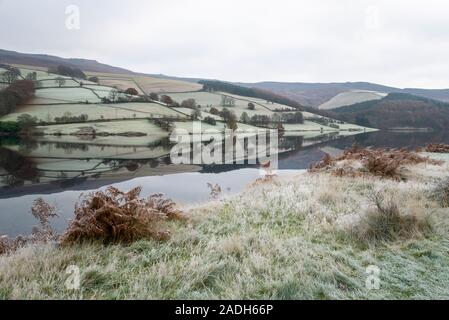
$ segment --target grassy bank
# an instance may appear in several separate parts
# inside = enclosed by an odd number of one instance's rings
[[[241,194],[232,198],[214,201],[188,210],[191,217],[188,222],[170,222],[171,238],[165,242],[139,241],[128,246],[88,244],[60,249],[52,246],[27,247],[9,256],[0,257],[0,298],[49,299],[100,299],[257,299],[363,299],[390,298],[394,299],[449,298],[449,210],[435,199],[433,190],[441,179],[449,175],[448,164],[438,165],[422,163],[405,170],[406,182],[372,177],[336,177],[327,173],[306,173],[290,177],[256,182]],[[372,201],[372,194],[380,194],[387,199],[391,194],[402,215],[415,222],[411,228],[399,224],[391,237],[374,241],[364,231],[372,227],[366,218],[377,209]],[[81,270],[81,287],[79,291],[66,290],[66,267],[77,264]],[[380,269],[380,289],[370,291],[365,284],[367,278],[366,267],[374,265]]]

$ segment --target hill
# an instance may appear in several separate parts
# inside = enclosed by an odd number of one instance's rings
[[[380,92],[388,93],[400,90],[396,88],[365,82],[330,83],[299,83],[277,82],[260,82],[258,83],[240,83],[242,86],[268,90],[284,96],[296,101],[302,105],[316,108],[341,93],[353,90],[360,90]]]
[[[73,58],[63,58],[55,56],[43,54],[30,54],[22,53],[0,49],[0,62],[7,64],[25,65],[37,67],[44,67],[46,68],[59,65],[66,65],[72,67],[78,68],[85,71],[114,73],[123,74],[132,74],[133,72],[124,68],[114,67],[106,64],[100,63],[94,60]]]
[[[326,110],[333,109],[337,108],[367,101],[375,100],[379,100],[385,97],[388,94],[374,91],[358,90],[352,90],[350,91],[341,93],[337,95],[328,101],[320,105],[318,109]]]
[[[391,93],[383,99],[368,101],[334,109],[332,111],[335,117],[341,120],[359,124],[360,125],[371,126],[382,129],[431,128],[435,130],[446,130],[449,126],[449,104],[444,102],[402,93]]]
[[[316,108],[342,93],[352,91],[372,91],[386,93],[394,93],[394,92],[410,94],[447,102],[449,102],[449,89],[433,89],[397,88],[373,83],[365,82],[328,83],[300,83],[278,82],[261,82],[257,83],[240,83],[242,86],[267,90],[282,95],[298,102],[305,106],[308,106]]]
[[[114,144],[119,140],[124,145],[148,145],[148,137],[164,135],[168,136],[171,128],[182,128],[192,133],[192,120],[204,120],[203,129],[211,127],[222,131],[227,127],[229,118],[224,109],[235,114],[238,131],[259,127],[267,129],[283,124],[285,131],[302,132],[312,132],[317,135],[342,132],[346,134],[356,134],[369,129],[345,123],[288,105],[290,101],[270,93],[250,89],[220,82],[206,82],[201,84],[167,79],[153,78],[136,74],[118,74],[85,72],[89,76],[96,76],[95,82],[89,80],[52,73],[42,67],[29,67],[19,66],[16,70],[20,79],[34,77],[35,91],[34,97],[0,113],[0,121],[18,123],[25,116],[34,121],[38,134],[43,136],[45,140],[51,140],[57,137],[59,141],[81,142],[87,136],[93,136],[91,143]],[[124,91],[128,89],[135,89],[135,93],[129,94]],[[6,69],[0,69],[0,74],[6,73]],[[193,117],[194,111],[198,116]]]

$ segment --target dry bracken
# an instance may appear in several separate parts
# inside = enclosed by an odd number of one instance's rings
[[[62,237],[61,242],[62,245],[68,245],[84,241],[94,241],[101,240],[104,244],[117,243],[129,243],[141,239],[151,239],[164,240],[170,236],[170,232],[162,227],[162,222],[168,219],[180,219],[185,217],[184,213],[176,208],[175,203],[159,194],[151,196],[148,199],[140,198],[141,188],[139,187],[125,193],[113,187],[109,187],[104,191],[99,191],[86,195],[75,207],[75,217]]]

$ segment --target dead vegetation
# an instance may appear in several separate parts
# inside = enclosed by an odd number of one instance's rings
[[[449,145],[445,144],[428,144],[424,150],[425,152],[434,153],[449,153]]]
[[[61,242],[62,245],[70,245],[85,241],[101,241],[105,244],[118,243],[130,243],[140,239],[150,239],[162,240],[167,239],[170,235],[170,231],[162,227],[165,220],[182,219],[186,217],[184,213],[176,208],[176,204],[172,201],[164,198],[161,194],[153,195],[146,199],[140,197],[141,190],[140,186],[126,193],[119,190],[113,187],[109,187],[106,191],[98,191],[87,195],[75,206],[75,217],[62,237]]]
[[[207,185],[210,190],[210,197],[212,200],[216,200],[220,197],[222,193],[222,189],[220,185],[218,184],[212,185],[214,184],[208,183],[207,184]]]
[[[58,215],[55,207],[48,204],[41,198],[34,200],[31,210],[31,214],[39,221],[39,225],[34,227],[31,235],[25,237],[23,236],[19,236],[13,239],[6,236],[0,236],[0,255],[16,251],[18,249],[30,244],[41,244],[53,242],[57,242],[59,240],[59,236],[51,226],[51,219],[58,217]]]
[[[64,234],[60,235],[55,232],[51,226],[51,219],[58,216],[55,208],[47,203],[41,198],[34,200],[31,211],[32,215],[39,221],[39,225],[33,228],[32,234],[26,237],[20,236],[12,240],[6,236],[0,236],[0,255],[9,253],[30,244],[41,244],[54,242],[63,246],[71,245],[85,241],[101,241],[105,244],[121,243],[126,244],[142,239],[149,239],[164,240],[169,238],[171,232],[164,227],[164,222],[168,220],[184,220],[188,216],[178,208],[173,201],[165,198],[162,194],[155,194],[146,199],[140,197],[141,188],[139,187],[125,193],[113,187],[109,187],[104,191],[99,191],[88,194],[81,199],[75,206],[75,217],[71,222]]]
[[[343,155],[335,157],[326,154],[323,159],[319,162],[312,164],[309,169],[310,172],[330,172],[337,176],[350,176],[355,177],[368,174],[384,178],[390,178],[398,180],[405,179],[402,171],[405,166],[409,165],[422,163],[441,164],[441,162],[425,157],[420,156],[416,153],[403,149],[377,149],[363,148],[355,145],[344,151]]]
[[[420,236],[424,235],[431,230],[431,225],[424,212],[401,212],[398,202],[394,200],[391,194],[388,198],[383,192],[375,192],[370,196],[370,200],[374,206],[374,208],[369,209],[361,218],[357,225],[352,229],[351,233],[360,241],[364,243],[378,243],[384,241],[393,241],[399,239],[408,239],[416,236]]]

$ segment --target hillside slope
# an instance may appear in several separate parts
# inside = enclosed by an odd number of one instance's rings
[[[379,100],[388,95],[381,92],[361,90],[352,90],[350,91],[341,93],[324,103],[319,106],[318,109],[327,110],[355,104],[373,100]]]
[[[444,130],[449,128],[449,104],[442,102],[430,99],[402,93],[392,93],[380,100],[369,101],[339,108],[331,110],[334,116],[340,120],[356,123],[360,125],[371,126],[382,129],[415,128],[431,128],[437,130]]]
[[[330,83],[297,83],[275,82],[261,82],[259,83],[241,83],[240,85],[247,87],[251,87],[271,91],[278,94],[283,95],[302,104],[302,105],[316,108],[341,93],[353,90],[362,90],[388,93],[398,91],[401,89],[365,82]]]
[[[35,66],[40,67],[47,67],[61,65],[65,65],[78,68],[84,71],[97,72],[117,73],[122,74],[132,74],[133,72],[129,70],[100,63],[94,60],[73,58],[63,58],[55,56],[43,54],[30,54],[22,53],[0,49],[0,63]]]

